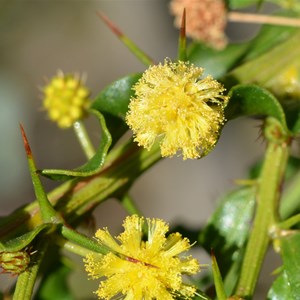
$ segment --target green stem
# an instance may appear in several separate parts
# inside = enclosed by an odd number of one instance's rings
[[[75,243],[71,242],[66,240],[60,236],[57,236],[55,239],[56,244],[70,252],[71,252],[80,256],[85,257],[87,254],[94,253],[94,251],[92,251]]]
[[[278,223],[278,227],[281,229],[285,229],[283,230],[289,229],[293,226],[300,223],[300,214],[296,214],[298,215],[293,216],[288,219],[284,221],[279,224]]]
[[[125,210],[130,214],[142,215],[139,209],[137,208],[136,204],[130,196],[126,193],[121,199],[121,203]]]
[[[65,226],[63,226],[61,230],[61,233],[63,237],[82,246],[91,251],[98,252],[96,253],[106,254],[110,252],[111,250],[99,243],[95,240],[91,239],[88,237],[72,229]]]
[[[278,221],[278,203],[280,196],[280,190],[288,157],[289,151],[288,143],[289,139],[283,137],[279,124],[266,124],[265,131],[266,138],[269,140],[264,162],[258,184],[257,197],[257,206],[252,231],[249,238],[242,266],[241,273],[237,287],[236,294],[245,299],[251,299],[253,295],[258,278],[262,265],[270,240],[270,233]],[[270,139],[267,134],[274,134]]]
[[[82,121],[78,121],[73,124],[73,128],[83,150],[87,158],[87,159],[91,159],[95,154],[96,152],[92,143],[91,142],[85,127]]]
[[[57,211],[62,213],[66,222],[72,226],[76,226],[84,216],[88,214],[95,206],[109,198],[114,197],[119,198],[131,185],[133,181],[155,163],[161,159],[159,145],[155,144],[150,151],[141,148],[131,141],[127,141],[110,152],[100,173],[92,177],[69,180],[48,194],[48,198]],[[0,240],[8,239],[29,231],[42,223],[40,212],[37,202],[35,201],[12,213],[10,216],[0,219]]]
[[[18,278],[15,290],[13,297],[13,300],[28,300],[32,299],[32,296],[34,287],[38,273],[39,268],[41,264],[48,245],[48,241],[44,239],[42,239],[35,248],[39,250],[33,255],[35,255],[35,259],[34,260],[30,265],[27,270],[26,270],[19,275]]]

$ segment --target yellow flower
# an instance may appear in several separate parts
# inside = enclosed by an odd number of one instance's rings
[[[139,145],[149,150],[157,138],[160,142],[161,152],[162,156],[172,156],[179,152],[183,154],[183,159],[191,158],[192,159],[199,158],[209,152],[217,142],[220,132],[225,120],[224,115],[224,109],[229,99],[222,94],[224,90],[223,86],[210,76],[201,79],[204,70],[189,63],[180,61],[174,63],[166,59],[163,65],[161,64],[153,66],[146,70],[141,79],[134,85],[135,97],[131,99],[129,106],[129,110],[126,117],[126,122],[133,131],[135,138]]]
[[[126,218],[123,225],[124,232],[114,239],[110,234],[107,229],[96,231],[96,237],[100,243],[110,248],[113,251],[105,255],[96,253],[87,255],[85,262],[86,270],[93,279],[103,278],[96,293],[100,299],[116,299],[112,297],[119,296],[127,300],[149,300],[154,299],[158,300],[162,299],[167,300],[175,299],[176,296],[182,296],[189,300],[195,293],[195,287],[182,283],[182,274],[190,275],[199,272],[199,265],[198,261],[190,256],[179,257],[179,254],[187,251],[191,246],[188,239],[184,238],[178,233],[171,234],[167,237],[165,236],[169,228],[167,224],[161,220],[157,219],[145,219],[134,215]],[[143,231],[144,225],[148,230],[148,235],[147,240],[143,240]]]
[[[44,108],[48,111],[48,115],[51,120],[57,123],[59,127],[63,128],[67,128],[71,126],[75,122],[83,118],[85,111],[89,104],[89,98],[88,100],[89,93],[88,89],[85,87],[80,79],[72,75],[64,75],[60,73],[52,79],[50,83],[43,88],[44,96],[44,100],[43,104]]]

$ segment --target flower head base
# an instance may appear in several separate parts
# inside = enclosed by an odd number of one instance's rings
[[[3,270],[4,273],[13,273],[11,274],[17,275],[25,271],[27,268],[30,262],[30,254],[29,254],[24,250],[25,251],[7,252],[1,252],[0,255],[0,266]]]
[[[94,279],[105,277],[106,280],[101,281],[98,289],[96,293],[100,299],[114,299],[115,296],[123,296],[125,300],[158,299],[170,300],[174,299],[177,294],[185,297],[185,299],[189,299],[195,294],[195,287],[182,283],[182,274],[190,275],[199,272],[199,263],[190,256],[180,257],[178,255],[188,250],[191,246],[188,239],[184,238],[178,233],[172,234],[167,237],[165,236],[168,230],[168,225],[160,219],[146,219],[133,215],[125,219],[123,226],[125,231],[116,238],[120,243],[113,238],[106,229],[96,231],[96,237],[101,243],[113,250],[107,255],[95,254],[90,254],[85,258],[86,269],[90,276]],[[144,225],[148,226],[148,238],[145,242],[142,238]]]
[[[175,26],[180,29],[183,10],[186,9],[186,30],[187,36],[206,43],[210,46],[217,49],[221,49],[225,47],[227,43],[227,39],[225,33],[225,28],[227,21],[227,14],[225,5],[225,1],[221,0],[171,0],[170,7],[171,12],[175,17]]]
[[[50,83],[43,88],[44,96],[44,100],[43,104],[44,108],[48,111],[48,115],[51,120],[57,123],[59,127],[63,128],[67,128],[71,126],[75,122],[82,119],[89,104],[89,98],[88,100],[89,93],[88,89],[84,86],[81,80],[72,75],[64,75],[60,73],[52,79]]]
[[[164,65],[160,64],[155,66],[151,66],[133,88],[136,96],[131,100],[126,118],[126,122],[133,131],[135,138],[139,145],[144,147],[150,149],[156,139],[160,139],[161,156],[172,156],[179,152],[183,154],[183,159],[194,159],[206,155],[213,147],[216,143],[225,120],[224,115],[224,109],[229,99],[222,94],[224,90],[223,86],[210,76],[201,79],[204,70],[186,62],[179,61],[174,63],[166,59]]]

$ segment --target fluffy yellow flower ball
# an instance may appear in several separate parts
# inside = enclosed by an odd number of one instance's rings
[[[134,139],[141,146],[150,149],[154,142],[158,140],[160,144],[161,152],[162,156],[172,156],[178,153],[183,155],[183,159],[193,159],[202,157],[212,150],[218,139],[222,127],[225,121],[224,113],[224,109],[228,101],[228,97],[223,95],[224,87],[210,76],[201,79],[204,70],[189,63],[181,61],[175,62],[166,59],[163,64],[151,66],[146,70],[141,78],[134,86],[135,96],[131,100],[126,118],[127,123],[134,133]]]

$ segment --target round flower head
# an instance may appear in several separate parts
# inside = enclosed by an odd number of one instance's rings
[[[191,299],[195,293],[196,289],[193,286],[182,283],[182,274],[190,275],[199,272],[199,265],[198,261],[190,256],[180,257],[178,255],[188,250],[191,246],[187,238],[182,238],[178,232],[165,237],[168,230],[168,225],[160,219],[146,219],[133,215],[125,219],[123,226],[125,231],[115,239],[111,236],[107,229],[96,231],[96,237],[98,241],[113,251],[105,255],[95,253],[87,255],[85,262],[86,270],[93,279],[103,278],[96,293],[100,299],[153,300],[163,299],[168,300],[174,299],[178,296],[182,296],[186,299]],[[145,225],[148,229],[148,235],[147,240],[143,240],[143,229]]]
[[[64,75],[60,73],[52,79],[48,85],[43,88],[44,96],[44,100],[43,104],[44,108],[48,111],[48,115],[51,120],[57,123],[59,127],[63,128],[67,128],[71,126],[75,122],[81,119],[84,115],[85,111],[89,104],[89,98],[88,100],[89,93],[88,89],[85,87],[80,79],[72,75]]]
[[[6,273],[19,274],[25,271],[27,268],[30,262],[30,254],[25,250],[21,251],[11,252],[1,252],[0,255],[0,267],[4,270],[0,273]]]
[[[195,66],[186,62],[179,61],[174,63],[166,59],[163,65],[161,64],[153,66],[146,70],[141,79],[134,85],[135,97],[131,99],[129,106],[129,110],[126,117],[126,122],[133,131],[135,139],[140,146],[150,149],[157,138],[160,142],[161,152],[162,156],[172,156],[179,152],[183,154],[183,159],[194,159],[206,155],[213,147],[216,143],[222,127],[224,123],[224,110],[229,98],[223,95],[224,87],[210,76],[200,79],[204,69]]]
[[[183,11],[186,8],[186,34],[191,38],[205,42],[210,46],[217,49],[221,49],[225,47],[227,43],[227,39],[225,33],[224,34],[227,21],[227,14],[225,5],[225,1],[221,0],[171,0],[170,7],[171,12],[175,17],[175,26],[180,28]]]

